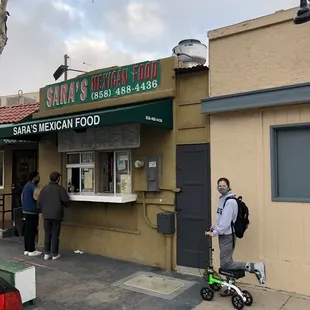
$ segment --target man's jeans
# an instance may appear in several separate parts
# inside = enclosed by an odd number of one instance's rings
[[[61,222],[62,221],[58,220],[45,219],[44,221],[45,237],[44,250],[45,254],[52,254],[54,257],[58,255],[59,249],[59,239],[61,227]]]
[[[29,252],[33,252],[36,250],[35,243],[37,232],[39,220],[39,215],[37,214],[24,214],[25,220],[25,226],[24,243],[25,251]]]

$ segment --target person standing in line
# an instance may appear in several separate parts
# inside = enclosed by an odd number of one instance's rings
[[[44,260],[49,260],[51,257],[54,261],[58,259],[62,256],[59,253],[59,239],[61,227],[61,223],[63,220],[64,212],[64,208],[69,200],[68,194],[66,190],[63,186],[59,185],[61,174],[58,172],[52,172],[50,175],[50,180],[49,184],[42,188],[38,200],[38,207],[42,214],[44,221],[45,238],[44,247]]]
[[[38,256],[42,254],[42,252],[36,250],[35,241],[38,229],[39,217],[36,200],[34,198],[34,193],[40,180],[39,172],[35,171],[31,171],[29,175],[28,181],[25,185],[23,189],[21,198],[23,215],[25,219],[24,247],[24,255],[29,256]]]

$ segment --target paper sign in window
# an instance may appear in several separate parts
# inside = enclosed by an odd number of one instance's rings
[[[118,158],[117,166],[117,170],[119,171],[123,171],[127,170],[128,159],[128,155],[120,155]]]
[[[84,190],[92,190],[93,188],[93,173],[92,169],[89,169],[89,171],[84,171]]]
[[[121,175],[121,182],[120,187],[121,193],[127,194],[131,193],[131,176],[126,174],[125,175]]]

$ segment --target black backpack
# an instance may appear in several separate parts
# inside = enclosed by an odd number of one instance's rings
[[[242,196],[237,197],[239,198],[233,197],[229,197],[225,200],[223,208],[224,208],[227,201],[227,200],[232,199],[236,200],[236,201],[238,205],[238,213],[237,218],[235,223],[231,223],[232,230],[233,230],[237,238],[241,239],[242,237],[243,239],[244,234],[248,227],[250,223],[249,218],[249,210],[247,206],[243,200],[242,201]]]

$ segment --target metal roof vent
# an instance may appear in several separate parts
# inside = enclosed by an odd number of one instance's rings
[[[183,63],[185,67],[193,67],[199,65],[205,65],[205,64],[207,60],[207,46],[203,44],[198,40],[194,39],[187,39],[179,42],[177,46],[174,47],[172,51],[173,55],[177,56],[179,60]]]

